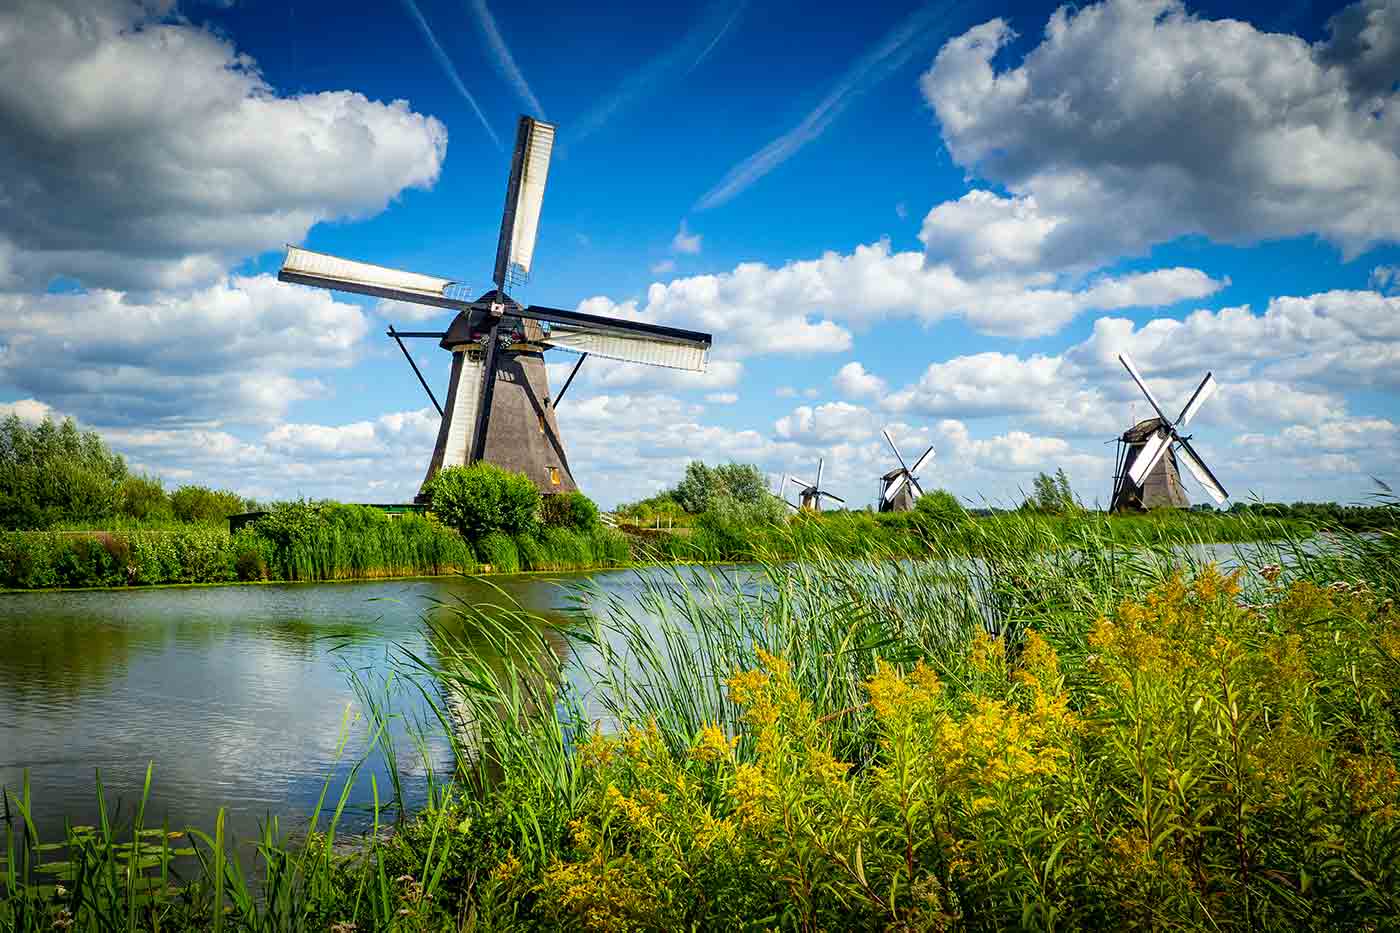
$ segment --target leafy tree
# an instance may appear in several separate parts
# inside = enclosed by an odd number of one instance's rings
[[[1061,467],[1053,477],[1045,472],[1038,473],[1033,481],[1033,494],[1024,504],[1022,508],[1047,514],[1066,514],[1079,510],[1081,507],[1075,498],[1066,473]]]
[[[173,513],[170,497],[166,494],[159,477],[143,475],[128,475],[122,482],[119,488],[118,512],[123,516],[141,521],[152,521],[173,518]]]
[[[9,528],[43,528],[58,522],[100,522],[116,513],[120,486],[128,473],[122,456],[112,452],[95,432],[80,432],[70,418],[57,427],[50,418],[31,427],[13,414],[0,423],[0,525]]]
[[[170,494],[171,505],[176,519],[185,522],[224,523],[230,515],[252,510],[256,504],[229,490],[216,490],[197,485],[185,485]]]
[[[923,518],[934,518],[946,521],[955,521],[965,516],[966,512],[955,496],[949,491],[942,489],[935,489],[924,493],[916,501],[915,510],[917,515]]]
[[[541,513],[544,524],[553,527],[562,527],[581,532],[591,532],[599,526],[599,511],[595,503],[581,492],[573,491],[543,497]]]
[[[474,465],[443,468],[426,484],[423,491],[430,499],[432,512],[444,523],[456,529],[470,540],[476,541],[495,531],[511,535],[531,532],[538,526],[541,503],[541,492],[525,474],[511,472],[482,460]]]
[[[758,505],[769,499],[765,477],[755,465],[731,463],[710,467],[699,461],[692,461],[687,466],[685,476],[677,486],[672,495],[685,511],[694,514],[708,511],[718,497],[724,496],[740,504]]]

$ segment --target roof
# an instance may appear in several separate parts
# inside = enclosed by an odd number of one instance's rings
[[[1165,423],[1160,417],[1153,417],[1139,422],[1124,432],[1121,437],[1122,441],[1130,443],[1143,443]]]

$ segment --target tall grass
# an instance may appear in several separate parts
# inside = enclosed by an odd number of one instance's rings
[[[423,692],[452,747],[456,773],[445,785],[431,781],[426,809],[381,837],[380,787],[374,782],[374,832],[349,856],[330,847],[350,783],[328,823],[297,848],[271,823],[257,842],[257,875],[243,874],[219,833],[195,836],[196,866],[150,903],[100,878],[125,879],[122,854],[102,836],[80,896],[46,887],[34,864],[47,856],[27,823],[29,789],[9,797],[0,928],[50,930],[59,916],[81,929],[366,929],[959,928],[1387,928],[1400,910],[1400,616],[1400,533],[1314,538],[1283,525],[1266,544],[1208,549],[1210,533],[1126,536],[1111,523],[1005,519],[921,537],[925,560],[907,560],[898,547],[825,538],[801,523],[770,532],[754,566],[732,569],[658,565],[636,573],[628,598],[585,585],[575,589],[576,622],[561,629],[515,604],[503,590],[486,602],[447,601],[425,615],[429,651],[403,654],[399,676]],[[579,555],[579,540],[545,534],[534,559]],[[388,733],[391,713],[364,699],[374,746]],[[1211,570],[1215,560],[1239,570],[1234,583]]]

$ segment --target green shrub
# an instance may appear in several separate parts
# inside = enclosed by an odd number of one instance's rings
[[[565,528],[584,533],[590,533],[599,525],[599,511],[595,503],[581,492],[572,491],[564,493],[544,496],[541,507],[541,517],[544,524],[548,526]]]
[[[119,486],[127,475],[124,459],[110,450],[95,432],[80,432],[70,418],[57,427],[49,418],[31,427],[12,414],[0,423],[0,527],[15,529],[42,529],[62,521],[97,523],[115,514],[119,500]]]
[[[542,534],[542,545],[546,555],[546,569],[559,570],[584,568],[594,563],[588,536],[566,527],[546,527]]]
[[[548,564],[547,553],[540,540],[532,534],[520,534],[513,537],[518,557],[518,564],[520,569],[534,571],[538,570],[555,569]]]
[[[523,473],[513,473],[483,460],[473,465],[441,469],[426,485],[423,491],[429,497],[433,514],[473,542],[496,532],[513,535],[530,533],[538,526],[541,497],[539,490]]]
[[[183,522],[197,522],[215,524],[226,522],[230,515],[252,510],[254,503],[231,491],[225,490],[214,490],[203,486],[187,485],[179,488],[170,494],[171,507],[176,519]]]
[[[490,565],[493,572],[504,573],[514,573],[520,570],[520,560],[515,541],[510,537],[500,532],[491,532],[483,537],[476,543],[475,548],[482,562]]]
[[[171,519],[174,515],[170,501],[158,477],[143,475],[128,475],[120,484],[118,494],[118,515],[142,522],[151,522]]]

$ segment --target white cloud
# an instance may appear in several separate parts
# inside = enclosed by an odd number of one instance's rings
[[[665,275],[674,271],[676,267],[674,259],[666,258],[653,263],[649,268],[652,275]]]
[[[6,403],[0,403],[0,419],[15,416],[26,422],[37,423],[47,418],[57,422],[62,421],[65,416],[48,404],[33,398],[28,398]]]
[[[853,361],[842,366],[833,379],[834,383],[838,390],[849,396],[858,397],[873,397],[883,394],[886,390],[887,386],[884,380],[874,374],[867,372],[859,361]]]
[[[1400,218],[1389,206],[1400,197],[1400,100],[1391,88],[1400,71],[1394,52],[1395,3],[1378,0],[1350,8],[1332,21],[1332,40],[1312,46],[1297,37],[1266,33],[1238,20],[1209,20],[1190,15],[1178,0],[1110,0],[1080,8],[1062,7],[1051,16],[1044,39],[1019,65],[998,71],[992,60],[1014,37],[1004,20],[992,20],[945,44],[921,85],[941,124],[944,141],[956,162],[1011,191],[1008,198],[978,190],[930,214],[929,260],[947,259],[967,275],[999,267],[1061,269],[1091,267],[1190,233],[1233,244],[1316,232],[1340,245],[1349,256],[1400,236]]]
[[[59,274],[93,287],[170,288],[205,284],[219,278],[233,262],[302,238],[317,221],[375,214],[407,187],[429,188],[437,179],[445,153],[447,133],[440,121],[412,112],[405,101],[382,104],[345,90],[281,97],[262,78],[253,62],[221,37],[183,21],[157,18],[137,3],[25,0],[0,12],[0,178],[5,179],[0,205],[0,286],[41,288]]]
[[[702,249],[702,235],[689,232],[684,220],[671,242],[671,249],[677,253],[689,255],[699,255]]]
[[[785,399],[790,398],[797,398],[798,392],[793,386],[779,386],[775,391],[776,397]]]
[[[207,420],[256,421],[279,416],[292,401],[325,394],[323,384],[298,372],[351,365],[368,325],[359,307],[337,301],[328,292],[283,284],[266,275],[230,278],[184,296],[159,295],[143,298],[115,291],[0,296],[0,381],[58,406],[93,424]]]
[[[1084,311],[1161,306],[1211,295],[1224,284],[1196,269],[1174,268],[1095,279],[1081,288],[1033,287],[1018,279],[965,280],[946,265],[927,265],[921,252],[892,252],[888,242],[859,246],[850,254],[829,252],[817,259],[790,262],[776,268],[760,263],[741,263],[730,272],[686,277],[650,285],[644,302],[628,301],[620,304],[602,295],[579,304],[582,311],[696,328],[716,334],[715,353],[736,357],[758,353],[798,354],[842,352],[851,348],[853,337],[846,324],[862,327],[887,318],[910,317],[930,324],[955,316],[984,333],[1009,336],[1038,336],[1053,333]]]
[[[815,406],[800,406],[776,421],[774,428],[777,436],[785,440],[791,440],[810,445],[838,441],[858,441],[873,436],[876,430],[876,420],[871,411],[861,406],[843,402],[833,402]]]
[[[705,399],[709,403],[721,405],[731,405],[737,403],[739,399],[739,394],[732,392],[717,392],[706,394]]]

